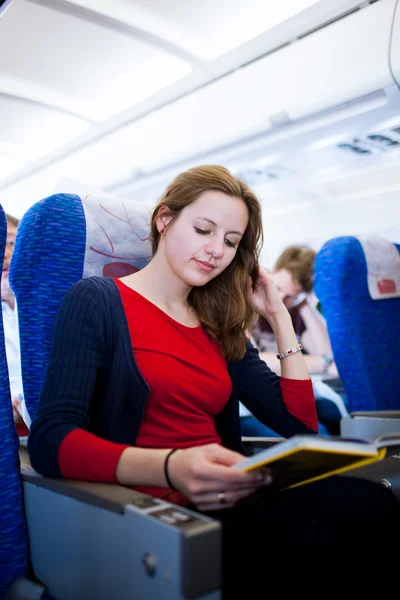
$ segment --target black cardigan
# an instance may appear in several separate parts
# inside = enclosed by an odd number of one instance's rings
[[[58,461],[58,452],[61,442],[69,432],[76,428],[83,428],[109,441],[134,445],[150,389],[143,378],[135,362],[128,326],[119,291],[112,278],[88,277],[74,284],[67,293],[57,315],[53,335],[52,348],[36,414],[28,440],[28,447],[33,468],[45,476],[61,477]],[[272,372],[260,358],[256,349],[249,343],[244,359],[230,362],[228,366],[232,382],[232,394],[226,406],[216,418],[216,427],[224,446],[243,453],[239,412],[239,400],[261,421],[285,438],[298,433],[315,433],[288,412],[282,398],[279,376]]]

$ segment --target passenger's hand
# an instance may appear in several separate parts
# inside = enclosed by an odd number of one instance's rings
[[[250,279],[250,299],[254,308],[257,313],[268,320],[286,312],[287,310],[276,285],[273,279],[266,269],[260,267],[255,289],[252,288]]]
[[[308,306],[314,311],[318,311],[318,305],[319,301],[317,297],[313,291],[307,293],[301,292],[294,300],[292,304],[289,308],[296,307],[299,311],[304,307]]]
[[[272,480],[271,476],[265,471],[246,473],[230,467],[242,461],[245,457],[239,453],[227,449],[217,444],[209,444],[198,447],[185,449],[177,451],[171,456],[168,467],[169,476],[173,485],[188,498],[199,510],[206,511],[218,510],[234,506],[239,501],[254,494],[260,487],[270,484]]]
[[[12,400],[13,418],[14,422],[16,425],[22,423],[23,423],[22,411],[22,407],[21,400],[13,396]]]
[[[339,373],[335,362],[332,362],[329,366],[327,371],[327,375],[335,377],[339,377]]]

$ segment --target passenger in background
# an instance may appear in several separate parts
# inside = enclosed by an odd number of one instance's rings
[[[325,320],[318,308],[318,301],[313,292],[314,266],[316,251],[305,245],[295,244],[287,247],[278,258],[274,267],[270,274],[291,317],[297,340],[304,348],[304,357],[308,372],[314,374],[338,376]],[[281,374],[281,362],[277,357],[278,349],[276,339],[273,331],[267,320],[260,316],[251,334],[251,340],[253,344],[260,352],[260,358],[264,360],[270,368],[278,374]],[[274,437],[278,434],[262,424],[241,404],[240,411],[242,419],[242,431],[244,436],[253,436]],[[320,433],[327,434],[326,429],[320,424]]]
[[[277,493],[272,492],[269,472],[248,473],[230,468],[244,459],[238,408],[239,398],[266,423],[285,436],[316,432],[317,424],[312,386],[302,353],[298,350],[282,359],[282,378],[270,370],[249,342],[246,334],[258,313],[271,323],[281,353],[298,345],[290,316],[271,277],[258,267],[258,252],[262,238],[261,205],[247,185],[220,166],[199,166],[176,176],[153,211],[151,226],[153,258],[144,269],[119,279],[111,277],[88,277],[73,285],[66,295],[57,316],[47,371],[27,445],[34,470],[48,476],[118,483],[199,511],[218,519],[222,526],[223,600],[266,588],[266,573],[284,562],[289,574],[298,563],[297,547],[306,547],[321,556],[321,548],[339,547],[370,557],[371,548],[388,547],[400,538],[400,505],[391,491],[375,483],[350,477],[335,477]],[[261,540],[266,550],[252,551]],[[288,554],[276,550],[281,543]]]
[[[290,314],[297,337],[298,342],[302,344],[305,351],[304,357],[309,374],[325,374],[338,377],[338,373],[333,359],[333,355],[326,323],[321,313],[318,309],[318,301],[313,292],[314,266],[316,252],[308,246],[302,245],[291,245],[284,250],[277,260],[271,275],[278,289],[282,299]],[[277,357],[277,343],[273,332],[267,321],[261,317],[252,331],[252,339],[259,350],[261,358],[266,361],[271,369],[280,374],[281,363]]]
[[[9,282],[9,270],[14,247],[17,229],[19,220],[15,217],[6,213],[7,223],[7,236],[5,252],[3,262],[1,282],[1,300],[6,352],[8,367],[14,419],[19,434],[23,435],[27,433],[23,418],[23,392],[20,357],[20,348],[18,322],[18,317],[15,297]]]

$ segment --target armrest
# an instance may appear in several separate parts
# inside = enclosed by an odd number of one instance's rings
[[[32,483],[37,486],[78,500],[86,503],[120,513],[124,513],[126,506],[130,504],[142,508],[146,508],[157,504],[156,500],[148,495],[120,485],[81,481],[65,479],[48,478],[41,475],[34,471],[30,463],[28,452],[24,448],[20,448],[20,453],[21,472],[22,480],[28,483]]]
[[[357,438],[369,440],[373,440],[380,436],[399,432],[400,424],[400,411],[396,410],[382,410],[372,411],[365,411],[353,412],[348,416],[341,419],[340,426],[340,431],[341,437],[350,438]]]
[[[218,521],[188,508],[181,507],[119,485],[43,477],[32,469],[27,451],[21,447],[20,456],[24,495],[25,512],[28,529],[31,565],[36,578],[46,586],[51,596],[61,600],[96,598],[100,600],[135,597],[162,600],[166,598],[218,598],[221,581],[221,527]]]
[[[350,416],[354,418],[375,418],[373,419],[380,418],[391,419],[395,418],[396,419],[400,419],[400,410],[378,410],[372,411],[359,411],[350,413]]]

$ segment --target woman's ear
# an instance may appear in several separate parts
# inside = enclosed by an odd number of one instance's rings
[[[170,222],[172,218],[172,216],[169,212],[167,207],[165,206],[161,206],[158,213],[156,223],[158,231],[161,235],[165,232],[167,226]]]

